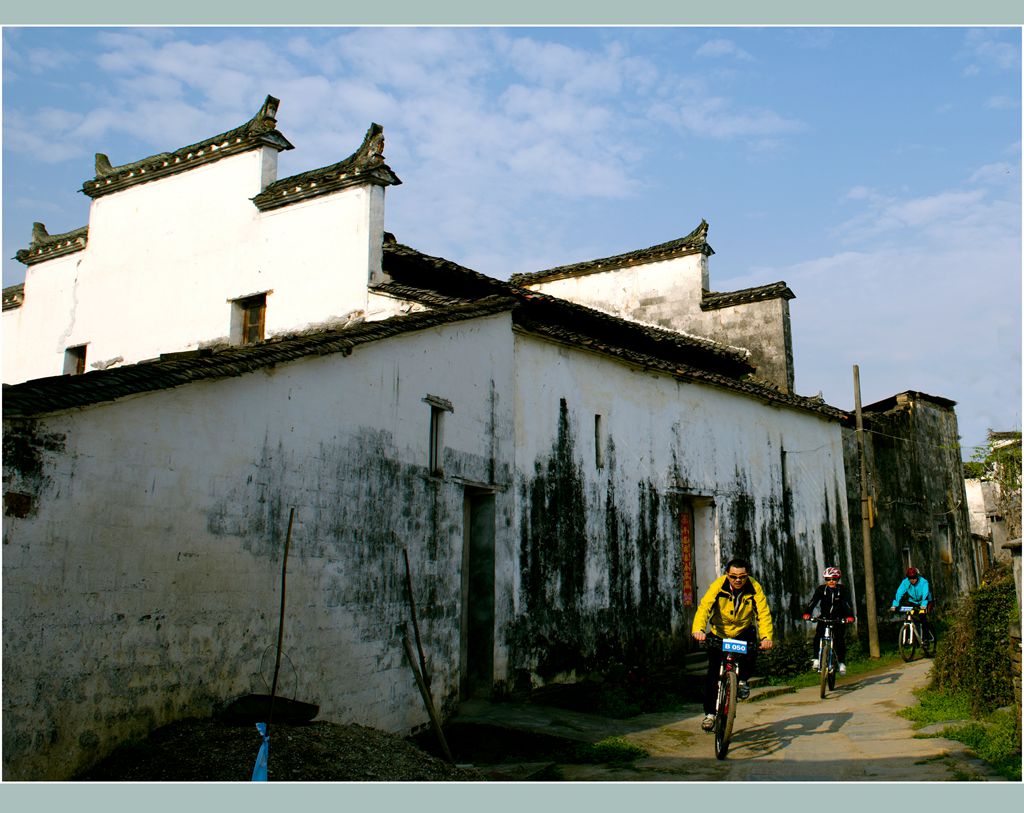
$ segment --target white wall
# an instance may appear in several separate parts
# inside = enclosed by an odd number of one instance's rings
[[[707,259],[701,254],[693,254],[668,260],[551,280],[529,286],[536,290],[624,318],[665,326],[672,320],[695,312],[699,314],[702,290],[708,287]]]
[[[90,210],[88,244],[83,251],[28,267],[22,308],[4,312],[4,381],[10,383],[62,373],[66,347],[87,344],[87,366],[123,364],[230,340],[231,300],[267,291],[266,337],[302,329],[367,309],[366,283],[373,272],[379,274],[383,228],[383,188],[375,186],[352,187],[305,202],[261,213],[251,200],[276,174],[276,150],[266,146],[93,200]]]

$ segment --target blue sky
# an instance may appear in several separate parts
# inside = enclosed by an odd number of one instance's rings
[[[334,162],[353,152],[372,121],[384,125],[387,161],[404,183],[387,192],[386,228],[402,242],[497,277],[615,254],[676,238],[709,220],[711,288],[724,291],[785,280],[791,288],[797,390],[846,409],[853,407],[852,364],[859,364],[864,404],[909,389],[955,399],[963,445],[981,444],[987,431],[1021,428],[1021,28],[908,27],[360,28],[5,28],[3,35],[3,284],[21,282],[25,269],[10,257],[28,245],[34,220],[55,234],[88,224],[88,199],[77,190],[94,174],[94,153],[105,152],[115,166],[192,143],[236,126],[254,114],[268,93],[282,99],[277,125],[297,149],[280,154],[281,177]]]

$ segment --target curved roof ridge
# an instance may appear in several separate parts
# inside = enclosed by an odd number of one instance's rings
[[[85,249],[88,239],[88,226],[83,226],[68,232],[52,235],[48,233],[44,224],[40,222],[33,222],[32,238],[28,249],[20,249],[16,253],[14,258],[26,265],[30,265]]]
[[[163,152],[123,165],[113,166],[105,153],[95,153],[95,178],[84,183],[81,191],[90,197],[94,198],[176,173],[263,145],[271,146],[279,150],[293,149],[293,145],[276,129],[276,118],[280,100],[268,94],[261,107],[253,117],[243,124],[220,134],[170,152]]]
[[[371,183],[383,186],[402,184],[400,180],[385,162],[383,155],[384,141],[383,126],[372,122],[359,148],[349,156],[331,165],[310,170],[278,180],[270,184],[252,199],[260,210],[274,209],[297,201],[330,193],[342,188],[360,183]]]
[[[509,280],[517,285],[526,286],[551,280],[585,275],[653,262],[666,260],[699,252],[708,257],[715,253],[707,242],[708,222],[702,218],[699,225],[686,236],[648,247],[602,258],[552,268],[536,272],[512,275]]]
[[[701,310],[712,310],[740,304],[778,298],[789,300],[794,299],[795,295],[784,280],[772,283],[728,292],[717,292],[707,291],[703,292],[701,303]]]

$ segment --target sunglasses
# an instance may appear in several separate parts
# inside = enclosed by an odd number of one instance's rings
[[[736,575],[731,574],[727,574],[727,578],[732,581],[743,581],[748,578],[748,574]]]
[[[827,578],[829,579],[825,579],[825,581],[826,583],[831,582],[837,582],[838,580],[839,579],[831,578]]]

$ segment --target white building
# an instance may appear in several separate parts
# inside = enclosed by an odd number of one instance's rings
[[[576,268],[502,282],[400,244],[384,231],[384,187],[399,181],[383,161],[379,126],[348,160],[276,181],[275,154],[291,146],[276,128],[273,97],[243,128],[117,169],[98,157],[89,225],[62,237],[35,230],[23,289],[5,291],[3,710],[5,779],[65,778],[101,759],[117,744],[181,716],[209,713],[241,693],[266,691],[265,653],[276,641],[285,527],[295,509],[288,572],[283,693],[320,704],[322,718],[409,732],[427,721],[401,641],[411,622],[403,562],[408,552],[434,703],[447,714],[465,697],[570,680],[617,663],[643,667],[674,662],[687,650],[694,604],[730,555],[748,556],[782,628],[810,592],[824,563],[851,566],[840,410],[793,393],[785,283],[729,294],[709,292],[705,224],[680,240]],[[611,295],[610,275],[619,273],[625,306]]]

